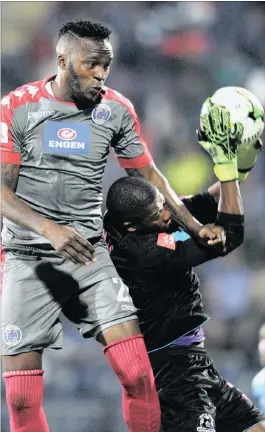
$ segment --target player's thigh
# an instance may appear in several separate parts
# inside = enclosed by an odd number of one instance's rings
[[[30,370],[38,370],[42,369],[42,351],[31,351],[33,352],[28,352],[16,355],[8,356],[2,356],[2,366],[3,372],[11,371]]]
[[[255,406],[251,400],[238,389],[231,384],[226,382],[225,380],[222,380],[221,385],[220,399],[216,403],[217,414],[216,418],[217,432],[240,432],[252,430],[258,424],[265,421],[265,415]],[[264,429],[264,425],[256,427],[252,432],[259,432]]]
[[[79,302],[85,306],[83,315],[78,314],[78,320],[70,318],[69,306],[71,306],[71,300],[66,306],[63,311],[79,329],[84,338],[94,336],[97,340],[105,345],[114,341],[138,334],[140,333],[137,321],[136,310],[128,289],[120,278],[118,277],[111,277],[95,283],[84,290],[79,296]]]
[[[59,315],[61,308],[60,304],[55,301],[49,290],[41,280],[38,274],[38,269],[42,265],[42,261],[37,257],[19,253],[7,252],[5,259],[2,296],[2,313],[1,356],[16,356],[25,353],[33,353],[24,359],[26,364],[28,359],[29,364],[39,363],[39,354],[33,354],[41,352],[44,348],[49,346],[59,348],[61,347],[62,326],[59,320]],[[15,364],[16,360],[11,361],[5,357],[4,363]]]
[[[131,320],[114,325],[108,328],[107,328],[100,333],[99,334],[97,339],[102,345],[106,346],[106,345],[111,343],[128,337],[137,335],[141,333],[137,319]]]
[[[170,356],[161,363],[159,359],[160,367],[154,367],[155,380],[160,402],[163,428],[163,432],[174,432],[172,431],[185,432],[195,431],[202,432],[215,432],[215,423],[216,409],[208,393],[208,388],[212,385],[210,376],[207,372],[211,366],[208,363],[208,358],[195,353],[193,354],[183,354]],[[153,359],[150,363],[154,364]]]
[[[196,388],[192,389],[188,392],[182,387],[178,385],[176,389],[171,388],[166,391],[157,388],[161,407],[161,415],[163,430],[165,432],[188,432],[192,431],[205,432],[216,432],[215,418],[216,414],[216,409],[209,398],[206,390],[199,391]]]

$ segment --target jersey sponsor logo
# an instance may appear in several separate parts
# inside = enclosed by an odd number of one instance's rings
[[[203,414],[199,416],[199,426],[197,427],[197,431],[200,432],[215,432],[214,420],[212,416],[210,414],[206,413]]]
[[[158,236],[157,245],[163,247],[173,250],[177,249],[176,248],[176,244],[173,235],[171,234],[164,233],[160,233]]]
[[[3,339],[6,344],[10,346],[14,346],[18,344],[19,344],[22,339],[22,332],[20,328],[14,325],[7,325],[3,330]]]
[[[35,112],[29,112],[28,114],[28,118],[34,118],[32,119],[37,118],[35,119],[41,118],[45,118],[51,116],[55,114],[55,111],[37,111]]]
[[[0,126],[1,130],[1,143],[3,144],[7,144],[8,142],[8,126],[5,122],[1,122]]]
[[[81,124],[69,122],[60,122],[46,121],[44,127],[44,138],[43,149],[44,153],[52,153],[75,154],[88,155],[89,150],[90,146],[90,126],[86,124]]]
[[[111,110],[109,106],[105,104],[100,104],[92,110],[92,119],[94,123],[98,124],[102,124],[106,123],[109,119],[111,115]]]
[[[76,139],[77,133],[74,129],[68,128],[61,128],[57,133],[59,139],[65,140],[67,141]]]

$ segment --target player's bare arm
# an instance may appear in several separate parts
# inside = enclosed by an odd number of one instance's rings
[[[1,212],[3,216],[15,223],[39,234],[49,239],[54,249],[76,264],[88,264],[93,258],[94,247],[80,234],[72,228],[68,226],[61,226],[37,213],[14,193],[17,185],[20,169],[20,165],[8,164],[1,164]]]
[[[30,229],[36,232],[42,232],[43,226],[45,222],[45,218],[40,215],[32,210],[25,202],[16,196],[15,191],[18,180],[20,169],[20,165],[6,164],[1,164],[1,209],[2,215],[13,222]]]
[[[150,182],[162,192],[168,204],[176,216],[179,222],[183,227],[188,229],[192,234],[205,239],[210,239],[208,244],[213,245],[223,241],[223,234],[221,229],[216,226],[204,226],[195,218],[192,215],[174,191],[170,186],[167,180],[152,161],[149,165],[142,168],[134,169],[125,169],[129,176],[141,176],[145,179]]]

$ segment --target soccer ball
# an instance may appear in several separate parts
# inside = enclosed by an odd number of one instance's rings
[[[230,112],[230,121],[232,125],[238,122],[243,124],[244,130],[240,145],[251,145],[259,139],[264,129],[264,110],[258,99],[249,91],[243,88],[237,87],[224,87],[219,89],[209,98],[203,104],[201,111],[201,115],[208,113],[211,106],[215,104],[227,108]],[[203,131],[202,125],[201,128]]]

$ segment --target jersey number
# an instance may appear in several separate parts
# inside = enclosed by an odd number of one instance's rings
[[[118,294],[117,298],[119,302],[130,302],[131,300],[129,293],[129,291],[128,287],[124,284],[122,280],[118,278],[112,278],[114,284],[119,284],[120,286],[118,293]]]

